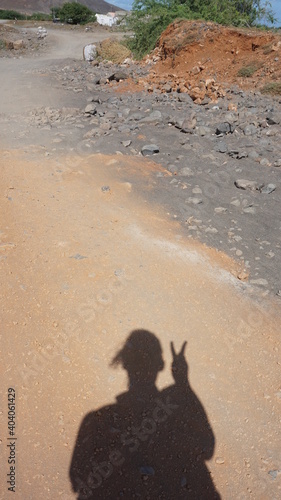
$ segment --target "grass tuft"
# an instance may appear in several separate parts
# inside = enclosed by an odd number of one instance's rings
[[[253,62],[240,68],[237,74],[237,76],[245,78],[249,78],[250,77],[263,66],[262,65],[260,62]]]
[[[273,82],[266,84],[261,90],[261,92],[265,94],[276,95],[280,95],[281,93],[281,82]]]

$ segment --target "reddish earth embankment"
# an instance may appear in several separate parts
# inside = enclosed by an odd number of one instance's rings
[[[138,85],[143,85],[150,91],[157,88],[164,92],[174,91],[183,92],[188,92],[199,105],[207,96],[214,100],[224,94],[224,88],[230,85],[237,85],[244,89],[263,89],[266,85],[272,84],[276,94],[281,84],[281,68],[280,64],[281,42],[281,34],[250,29],[227,28],[210,22],[181,20],[170,24],[161,36],[157,48],[146,58],[146,62],[155,62],[148,77],[139,80]]]

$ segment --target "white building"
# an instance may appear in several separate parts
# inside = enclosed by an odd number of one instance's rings
[[[98,24],[105,26],[109,26],[110,27],[116,24],[117,22],[117,18],[115,14],[116,13],[109,13],[105,15],[103,14],[96,14],[96,17]]]

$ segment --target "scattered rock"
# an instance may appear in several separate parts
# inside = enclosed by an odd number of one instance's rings
[[[192,100],[195,101],[200,101],[198,102],[200,105],[201,101],[205,98],[206,93],[206,89],[204,88],[195,87],[189,90],[189,94]]]
[[[19,50],[23,48],[24,48],[24,41],[22,40],[18,40],[13,42],[13,47],[15,50]]]
[[[147,466],[141,466],[140,469],[140,473],[143,475],[151,476],[155,475],[155,471],[154,471],[153,467],[149,466],[145,465]]]
[[[40,39],[44,39],[47,35],[47,30],[44,28],[40,26],[39,26],[37,30],[37,38]]]
[[[204,126],[198,126],[197,129],[197,134],[202,137],[207,135],[211,135],[212,132],[210,127]]]
[[[259,278],[261,279],[254,279],[250,280],[250,283],[255,285],[264,286],[268,286],[268,281],[265,279]]]
[[[125,147],[129,147],[131,145],[132,141],[131,140],[127,140],[125,141],[121,141],[121,144]]]
[[[198,187],[196,187],[192,189],[192,193],[195,194],[202,194],[202,189]]]
[[[216,147],[216,151],[222,153],[227,153],[228,149],[228,147],[226,143],[222,141],[221,141],[217,143]]]
[[[158,146],[154,144],[150,144],[142,147],[141,152],[142,155],[145,156],[153,155],[159,153],[160,150]]]
[[[245,190],[256,191],[260,189],[261,185],[259,184],[255,181],[240,179],[239,179],[234,182],[235,186],[239,189]]]
[[[162,119],[162,114],[161,112],[156,110],[157,111],[153,111],[155,112],[150,113],[150,115],[143,118],[141,120],[142,123],[150,123],[157,122]]]
[[[110,81],[114,80],[118,82],[124,80],[126,80],[129,76],[128,72],[120,70],[113,73],[113,74],[108,77],[109,82]]]
[[[267,122],[269,125],[273,125],[280,124],[281,122],[281,113],[277,114],[271,113],[269,113],[266,118]]]
[[[267,473],[274,479],[276,479],[279,474],[281,474],[281,471],[279,470],[272,470]]]
[[[218,214],[222,214],[227,212],[227,209],[223,207],[216,207],[214,210],[215,213]]]
[[[216,130],[216,134],[218,135],[222,134],[227,135],[225,134],[233,133],[235,129],[235,126],[227,122],[223,122],[218,125],[217,124]]]
[[[72,256],[70,256],[70,258],[74,258],[76,260],[82,260],[87,258],[87,257],[82,255],[78,253]]]
[[[184,167],[179,170],[178,174],[182,176],[187,177],[193,176],[194,173],[193,172],[189,167]]]
[[[187,202],[192,204],[194,205],[198,205],[204,202],[203,201],[201,198],[193,197],[189,197],[187,200]]]
[[[85,108],[84,112],[88,115],[92,115],[96,114],[97,108],[95,104],[92,103],[88,104]]]
[[[271,165],[269,160],[266,158],[261,158],[259,162],[261,166],[269,166]]]
[[[174,174],[178,172],[178,167],[175,165],[171,164],[170,163],[167,167],[169,171],[170,172]]]
[[[166,93],[170,93],[172,91],[172,87],[171,85],[167,83],[168,84],[163,85],[162,87],[162,91]]]
[[[254,208],[252,205],[250,205],[243,208],[243,213],[248,214],[255,214],[256,212],[255,206]]]
[[[249,273],[247,271],[243,270],[239,272],[237,276],[237,278],[241,281],[247,281],[249,277]]]
[[[266,194],[270,194],[276,190],[276,186],[273,184],[269,184],[267,185],[266,185],[260,189],[261,193]]]
[[[245,136],[249,136],[254,135],[257,133],[257,129],[254,125],[250,124],[245,127],[243,131]]]
[[[247,152],[243,151],[244,152],[239,152],[237,156],[237,160],[238,158],[239,160],[245,158],[249,157],[248,156]]]

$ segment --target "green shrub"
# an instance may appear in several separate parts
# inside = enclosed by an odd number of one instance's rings
[[[31,15],[25,15],[21,13],[14,10],[6,10],[0,9],[0,19],[9,20],[29,20],[46,21],[51,19],[51,16],[47,14],[41,13],[34,13]]]
[[[33,13],[32,15],[28,16],[28,20],[45,21],[50,21],[52,19],[51,15],[46,14],[42,13],[38,12],[40,13]]]
[[[95,13],[85,6],[81,4],[74,2],[70,2],[63,4],[61,8],[57,10],[57,17],[59,17],[61,21],[71,24],[85,24],[89,22],[94,22],[96,19]]]
[[[134,36],[127,40],[127,45],[137,58],[141,58],[155,47],[160,36],[167,26],[178,18],[187,19],[191,19],[191,13],[189,7],[175,2],[171,3],[165,0],[165,1],[153,2],[153,6],[148,5],[147,9],[142,8],[143,3],[138,8],[136,1],[134,5],[136,7],[128,21],[129,28],[134,32]]]
[[[0,9],[0,19],[13,20],[17,19],[18,20],[22,20],[26,19],[26,16],[16,11],[12,10],[6,10]]]

